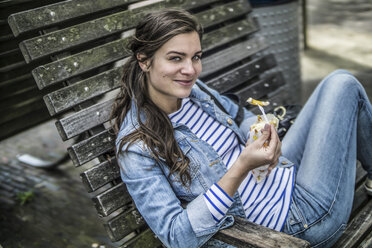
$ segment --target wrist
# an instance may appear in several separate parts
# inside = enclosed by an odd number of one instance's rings
[[[238,180],[242,180],[241,181],[245,179],[251,169],[247,162],[248,161],[243,161],[241,157],[237,157],[239,158],[237,159],[229,170],[230,172],[231,170],[231,174],[230,176]]]

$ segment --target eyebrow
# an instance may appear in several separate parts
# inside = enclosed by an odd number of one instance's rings
[[[186,53],[175,51],[169,51],[167,54],[167,55],[173,53],[178,54],[182,56],[186,56]],[[201,50],[197,52],[194,54],[198,54],[203,52]]]

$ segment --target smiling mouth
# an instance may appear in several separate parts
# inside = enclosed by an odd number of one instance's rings
[[[191,80],[173,80],[176,82],[182,85],[188,86],[193,83],[193,82],[192,78]]]

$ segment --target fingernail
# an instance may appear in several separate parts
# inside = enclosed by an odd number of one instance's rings
[[[264,129],[265,130],[270,130],[270,125],[269,124],[265,124]]]

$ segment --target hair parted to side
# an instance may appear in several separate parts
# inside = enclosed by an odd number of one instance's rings
[[[132,101],[136,104],[137,110],[137,118],[139,122],[139,128],[121,139],[118,151],[120,151],[125,144],[128,144],[127,149],[134,141],[141,140],[149,148],[155,159],[159,161],[159,158],[165,159],[167,165],[170,169],[170,174],[177,173],[182,184],[186,186],[191,182],[191,177],[188,169],[190,161],[182,152],[175,139],[173,127],[166,113],[156,106],[150,98],[147,88],[147,74],[139,67],[139,62],[149,61],[149,67],[151,66],[154,54],[160,48],[168,41],[176,35],[193,32],[197,32],[201,41],[203,30],[199,22],[191,14],[186,11],[177,9],[169,9],[149,13],[140,21],[136,27],[135,32],[128,46],[132,53],[132,55],[125,64],[123,68],[123,75],[120,91],[115,101],[111,115],[111,120],[115,119],[112,124],[115,134],[117,135],[124,119],[131,107]],[[145,113],[145,121],[141,120],[140,113]]]

